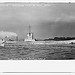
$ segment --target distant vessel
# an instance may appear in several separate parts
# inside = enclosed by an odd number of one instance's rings
[[[1,40],[0,41],[0,46],[4,47],[5,43],[5,40],[3,39]]]
[[[27,35],[27,39],[25,39],[25,41],[29,41],[32,42],[36,40],[33,38],[33,33],[31,31],[31,26],[29,24],[29,33]]]

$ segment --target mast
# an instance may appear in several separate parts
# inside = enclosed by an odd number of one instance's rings
[[[29,33],[31,33],[31,25],[29,23]]]

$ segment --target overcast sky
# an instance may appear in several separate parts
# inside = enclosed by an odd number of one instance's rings
[[[11,4],[7,6],[5,5],[0,4],[0,31],[7,31],[14,32],[18,34],[18,36],[23,38],[24,36],[26,39],[26,35],[28,31],[28,26],[30,23],[32,30],[33,34],[34,32],[34,37],[37,38],[46,38],[58,36],[75,36],[75,4],[73,3],[74,4],[70,3],[72,4],[64,3],[66,4],[62,3],[61,4],[59,3],[51,3],[47,5],[44,5],[40,6],[42,5],[37,6],[29,5],[26,4],[26,6],[23,2],[23,4],[21,4],[25,6],[18,5],[13,5],[10,3]]]

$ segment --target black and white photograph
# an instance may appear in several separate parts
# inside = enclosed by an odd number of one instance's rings
[[[0,60],[75,60],[75,3],[70,3],[72,2],[66,3],[62,3],[38,2],[39,3],[33,2],[27,2],[29,3],[23,2],[3,2],[5,3],[0,3]]]

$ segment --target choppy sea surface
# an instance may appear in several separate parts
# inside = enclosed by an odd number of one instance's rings
[[[17,43],[15,44],[5,44],[5,47],[0,47],[0,60],[74,60],[75,58],[75,44],[52,44],[54,45],[50,44],[52,45],[39,44],[33,45],[35,44],[27,44],[29,43],[25,44],[27,43],[23,44],[21,43]]]

